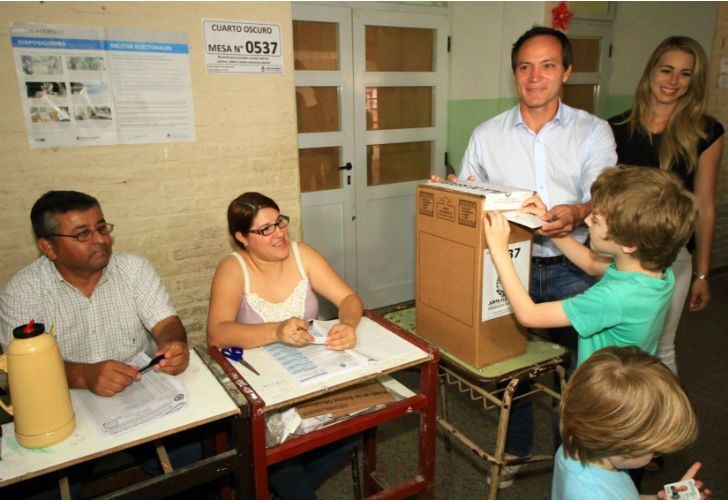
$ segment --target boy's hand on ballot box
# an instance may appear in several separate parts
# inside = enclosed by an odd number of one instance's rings
[[[531,214],[543,220],[548,220],[543,218],[547,211],[547,208],[545,204],[538,194],[535,194],[523,202],[522,206],[519,211]]]
[[[486,239],[491,255],[494,259],[501,255],[507,255],[510,232],[510,226],[508,220],[500,212],[486,212],[483,217],[483,226]]]
[[[579,205],[556,205],[550,211],[537,193],[524,201],[519,211],[531,214],[547,222],[536,230],[536,234],[554,238],[561,238],[569,235],[583,220],[581,217],[582,211]]]

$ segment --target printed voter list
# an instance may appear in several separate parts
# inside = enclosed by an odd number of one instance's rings
[[[203,24],[203,30],[206,73],[266,73],[281,74],[283,69],[283,63],[280,25],[254,22],[216,20],[204,19]]]

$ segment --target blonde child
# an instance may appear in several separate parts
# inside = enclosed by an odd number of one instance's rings
[[[597,351],[574,372],[565,389],[560,406],[560,424],[563,443],[556,453],[552,486],[552,500],[607,500],[668,499],[664,491],[657,494],[640,496],[625,469],[643,467],[655,453],[670,453],[689,446],[697,437],[697,419],[690,401],[673,373],[655,357],[645,353],[635,346],[623,347],[608,347]],[[701,465],[696,462],[680,480],[693,479]],[[703,490],[700,498],[710,497],[710,490]],[[702,491],[702,483],[698,480],[695,485]]]

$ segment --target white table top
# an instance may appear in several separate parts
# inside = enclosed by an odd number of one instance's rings
[[[176,377],[185,384],[188,396],[188,405],[183,409],[159,420],[114,437],[100,436],[83,405],[74,403],[74,409],[76,416],[76,427],[73,433],[61,442],[49,447],[36,449],[28,449],[19,445],[15,439],[13,423],[2,425],[2,453],[0,463],[0,487],[102,456],[146,442],[236,414],[241,412],[214,376],[204,364],[196,352],[191,351],[189,365],[186,371]]]
[[[371,358],[368,364],[321,381],[307,384],[300,383],[291,375],[262,348],[249,349],[245,351],[245,359],[259,371],[260,375],[255,374],[235,362],[231,363],[234,367],[245,379],[265,403],[267,411],[280,408],[303,399],[308,399],[329,390],[340,388],[355,382],[367,380],[412,365],[418,364],[430,358],[430,354],[368,318],[364,317],[357,329],[357,351]]]

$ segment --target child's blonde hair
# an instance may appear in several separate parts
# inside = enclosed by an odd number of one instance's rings
[[[584,463],[594,463],[608,457],[617,455],[632,458],[651,453],[669,453],[690,445],[697,437],[697,420],[691,402],[674,374],[655,357],[644,352],[635,346],[622,347],[606,347],[595,352],[576,370],[568,383],[560,405],[562,442],[565,454]]]
[[[679,251],[688,241],[693,231],[698,212],[695,196],[685,189],[678,177],[671,173],[654,168],[621,165],[604,170],[591,186],[592,212],[604,218],[608,227],[607,237],[620,245],[637,247],[634,255],[645,269],[652,271],[662,271],[673,263]]]

